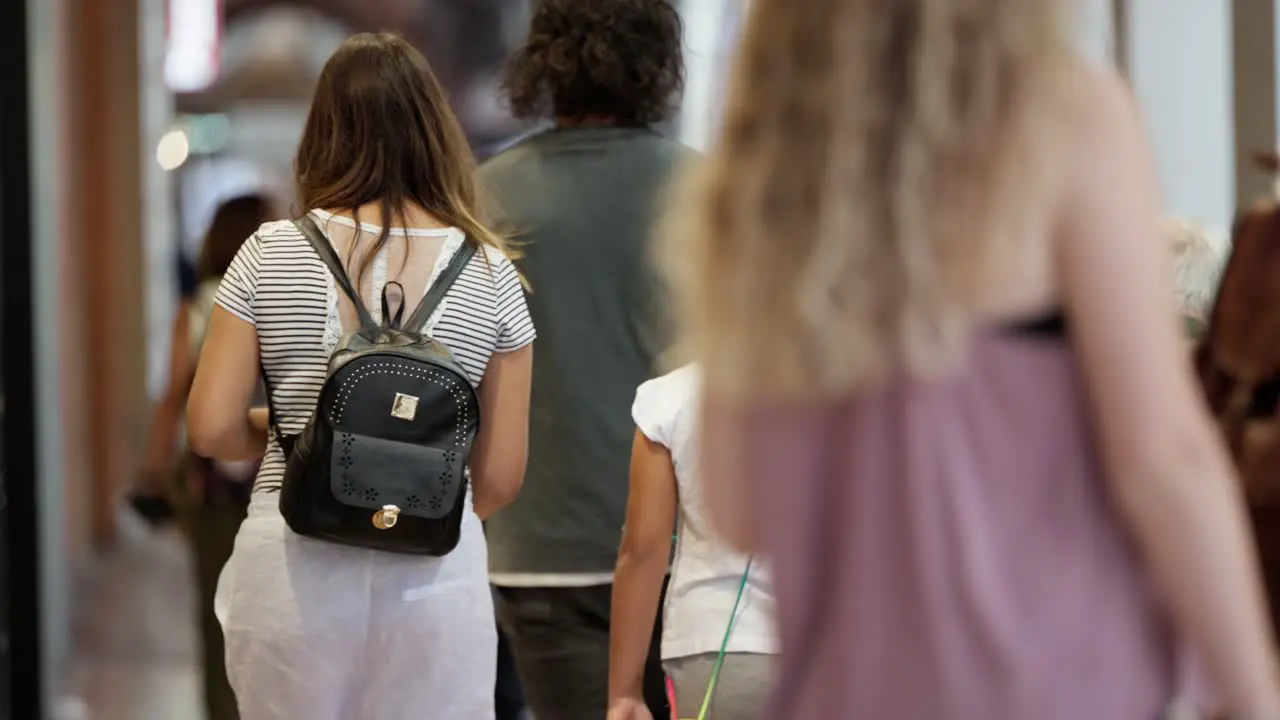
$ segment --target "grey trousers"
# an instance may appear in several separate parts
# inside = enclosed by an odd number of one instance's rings
[[[714,720],[756,720],[761,717],[773,685],[775,656],[751,653],[727,653],[709,709],[708,717]],[[683,720],[697,718],[709,685],[717,656],[715,652],[667,660],[663,664],[675,688],[678,719]]]

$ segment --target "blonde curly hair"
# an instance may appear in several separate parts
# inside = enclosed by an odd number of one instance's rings
[[[875,385],[898,373],[926,376],[951,366],[960,356],[996,267],[1025,243],[1030,214],[1037,206],[1046,172],[1041,129],[1055,111],[1046,99],[1071,52],[1060,0],[754,0],[736,60],[720,136],[709,156],[692,168],[673,198],[676,207],[661,231],[664,265],[673,284],[687,343],[681,356],[703,361],[712,392],[780,396],[827,396]]]
[[[1180,220],[1170,220],[1165,222],[1165,232],[1170,241],[1174,258],[1175,282],[1180,312],[1185,316],[1201,319],[1207,319],[1215,297],[1225,262],[1225,238],[1210,232],[1208,228],[1198,224]]]

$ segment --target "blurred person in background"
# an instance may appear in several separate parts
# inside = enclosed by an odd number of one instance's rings
[[[1213,303],[1206,315],[1208,323],[1194,356],[1207,401],[1239,471],[1249,509],[1269,604],[1273,632],[1280,632],[1280,406],[1280,349],[1275,342],[1275,330],[1280,323],[1280,276],[1277,271],[1280,260],[1280,206],[1274,193],[1243,206],[1233,221],[1228,253]],[[1252,161],[1274,176],[1280,168],[1280,152],[1266,151],[1254,154]]]
[[[218,576],[230,555],[236,534],[246,513],[256,462],[227,463],[208,459],[184,450],[178,472],[182,481],[176,491],[191,540],[198,588],[198,614],[204,674],[204,696],[209,720],[233,720],[238,717],[235,699],[225,675],[223,635],[214,612],[213,602]],[[159,490],[166,499],[175,492],[169,479],[173,476],[184,412],[218,286],[243,243],[272,215],[269,201],[260,195],[245,195],[227,201],[216,210],[202,247],[194,291],[179,307],[172,333],[168,387],[153,413],[143,488]]]
[[[688,325],[689,355],[704,365],[702,470],[712,519],[734,546],[772,561],[782,653],[777,684],[765,718],[1153,719],[1180,701],[1215,696],[1232,718],[1280,718],[1280,686],[1235,472],[1196,387],[1174,311],[1170,248],[1160,229],[1154,165],[1130,91],[1114,70],[1093,68],[1071,49],[1067,0],[848,0],[798,5],[787,0],[756,0],[738,57],[720,142],[691,179],[686,206],[665,229],[668,263]],[[1209,672],[1212,688],[1198,683],[1197,664]]]
[[[678,10],[667,0],[540,0],[525,42],[510,61],[504,86],[514,113],[521,118],[553,120],[551,128],[522,139],[484,164],[479,174],[500,226],[514,236],[525,257],[517,262],[531,284],[530,309],[541,336],[534,372],[528,471],[520,498],[487,523],[491,573],[501,625],[509,637],[527,702],[538,720],[599,720],[606,713],[612,578],[625,514],[633,424],[628,411],[637,385],[653,376],[655,359],[668,343],[660,321],[661,294],[646,250],[660,193],[687,150],[653,128],[675,115],[683,83],[682,24]],[[649,659],[645,695],[658,717],[666,717],[663,683],[656,645]]]
[[[1174,220],[1166,222],[1165,231],[1172,244],[1174,263],[1174,284],[1178,299],[1180,312],[1189,342],[1195,342],[1203,336],[1224,266],[1225,257],[1221,249],[1225,242],[1215,240],[1204,227],[1184,221]]]
[[[664,617],[661,653],[679,718],[696,718],[705,707],[706,717],[722,720],[753,720],[760,718],[771,685],[775,648],[772,589],[764,565],[725,546],[707,520],[698,460],[700,381],[698,368],[690,364],[639,386],[632,412],[636,424],[626,522],[613,593],[610,669],[610,720],[668,720],[651,714],[642,697],[643,670],[669,559],[671,563],[670,587],[661,611]],[[679,528],[672,560],[672,526]]]
[[[468,489],[457,547],[442,557],[399,555],[299,536],[287,527],[278,504],[285,462],[278,433],[299,433],[315,411],[331,355],[351,328],[359,327],[356,305],[335,287],[333,275],[293,221],[268,222],[246,241],[220,286],[188,408],[189,434],[196,450],[215,457],[238,459],[266,452],[235,548],[218,585],[217,606],[227,642],[227,669],[243,715],[254,720],[486,720],[493,718],[497,640],[481,520],[514,498],[524,473],[533,331],[519,275],[505,252],[505,242],[478,219],[473,158],[459,125],[423,56],[397,36],[363,34],[346,40],[324,66],[309,113],[295,163],[298,202],[330,242],[377,324],[384,290],[396,283],[402,307],[416,307],[435,278],[468,242],[478,246],[422,331],[447,346],[477,390],[483,421],[470,456]],[[274,418],[251,405],[262,368]]]

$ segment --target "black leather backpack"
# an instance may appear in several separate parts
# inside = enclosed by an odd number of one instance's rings
[[[361,327],[343,338],[331,357],[315,411],[300,435],[282,435],[272,410],[272,423],[287,460],[280,496],[280,510],[288,526],[297,534],[336,543],[400,553],[442,556],[458,544],[468,485],[467,464],[480,423],[479,399],[466,374],[446,346],[422,333],[424,325],[477,250],[468,239],[402,326],[403,304],[395,317],[390,316],[387,292],[383,289],[383,326],[377,325],[361,301],[332,246],[309,217],[295,222],[357,310]]]

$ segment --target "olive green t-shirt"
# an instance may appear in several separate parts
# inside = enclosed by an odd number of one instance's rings
[[[662,192],[688,149],[651,129],[591,126],[552,129],[529,137],[487,161],[480,170],[481,186],[493,203],[492,216],[498,228],[512,234],[523,257],[516,262],[530,284],[529,309],[540,336],[535,345],[528,464],[524,485],[517,500],[486,523],[492,574],[603,574],[614,569],[626,507],[630,451],[635,430],[629,411],[638,386],[653,376],[657,359],[668,343],[660,312],[665,300],[651,262],[650,239]]]

